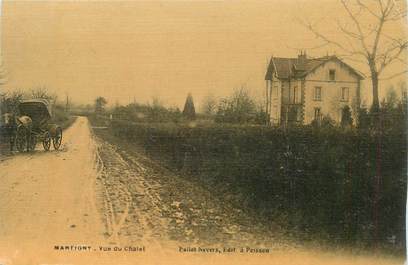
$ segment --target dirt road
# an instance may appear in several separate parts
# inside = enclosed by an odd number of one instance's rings
[[[37,246],[44,246],[45,250],[52,249],[54,245],[69,244],[93,244],[104,241],[103,226],[95,204],[95,171],[93,167],[93,152],[95,145],[89,129],[87,119],[79,117],[73,126],[64,132],[63,146],[60,151],[44,152],[39,144],[35,152],[31,153],[16,154],[0,163],[0,244],[7,254],[20,250],[32,250]],[[8,252],[11,248],[13,252]]]
[[[342,264],[346,261],[352,264],[398,264],[399,259],[359,258],[345,259],[332,254],[318,254],[300,250],[283,239],[280,227],[264,227],[255,220],[227,203],[214,197],[211,192],[190,181],[173,174],[141,154],[109,143],[93,135],[87,119],[79,116],[75,123],[65,132],[61,151],[44,152],[39,145],[34,153],[18,153],[0,162],[0,264],[133,264],[138,261],[142,264],[207,264],[209,258],[213,264],[236,264],[237,260],[245,259],[247,264],[309,264]],[[268,254],[240,253],[183,253],[180,248],[198,247],[220,247],[270,249]],[[118,252],[100,250],[116,247],[147,247],[146,251]],[[55,250],[55,246],[74,247],[74,250]],[[77,250],[81,245],[90,249]]]
[[[249,245],[261,248],[286,248],[288,243],[281,240],[281,229],[277,226],[268,228],[263,226],[255,219],[243,213],[241,209],[234,208],[230,204],[216,196],[195,181],[183,178],[167,170],[156,162],[149,159],[140,152],[118,145],[113,145],[97,137],[98,153],[103,164],[98,180],[98,188],[106,193],[107,202],[104,203],[107,223],[107,229],[113,238],[117,235],[118,244],[135,243],[142,241],[152,243],[169,241],[203,245]]]

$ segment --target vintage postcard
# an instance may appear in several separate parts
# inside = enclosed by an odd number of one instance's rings
[[[325,264],[382,265],[406,264],[407,130],[407,2],[403,0],[376,0],[164,1],[73,1],[1,1],[0,37],[0,265],[185,264],[321,265]]]

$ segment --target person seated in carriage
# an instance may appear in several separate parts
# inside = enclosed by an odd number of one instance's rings
[[[43,99],[36,99],[34,100],[27,100],[20,103],[19,108],[20,115],[30,117],[32,120],[32,125],[34,130],[37,131],[42,131],[46,130],[48,123],[48,122],[51,118],[51,112],[49,108],[49,102]]]

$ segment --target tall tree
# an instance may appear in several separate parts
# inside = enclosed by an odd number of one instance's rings
[[[187,96],[184,107],[183,112],[183,116],[190,120],[196,119],[195,118],[195,109],[192,95],[190,92]]]
[[[382,163],[382,117],[380,112],[379,93],[379,79],[389,79],[407,72],[406,50],[408,43],[405,33],[401,34],[396,33],[395,28],[401,28],[402,25],[406,26],[407,5],[405,1],[401,0],[340,0],[342,6],[345,11],[346,16],[344,21],[337,21],[337,26],[340,32],[336,39],[324,34],[311,23],[306,23],[307,28],[318,38],[324,41],[326,45],[333,46],[343,53],[342,56],[351,60],[365,63],[368,67],[371,81],[373,99],[371,109],[373,116],[374,126],[376,134],[376,153],[375,174],[373,177],[373,216],[374,238],[379,239],[379,207],[382,173],[381,167]],[[388,77],[382,77],[383,73],[386,68],[395,62],[399,62],[403,64],[403,71],[397,72]]]
[[[374,0],[370,1],[364,0],[340,0],[341,4],[347,15],[344,21],[337,21],[337,26],[344,41],[332,38],[318,30],[316,26],[310,22],[303,23],[316,37],[324,41],[324,45],[329,45],[334,47],[341,51],[343,57],[353,61],[363,62],[368,65],[372,87],[372,93],[373,97],[372,110],[377,113],[379,109],[379,82],[384,70],[391,64],[395,62],[403,62],[405,70],[383,79],[388,79],[407,72],[406,66],[406,62],[402,56],[407,48],[407,43],[406,36],[398,36],[394,34],[393,25],[400,23],[406,24],[406,5],[405,1],[400,0]]]
[[[107,104],[107,100],[103,97],[97,97],[95,101],[95,113],[102,113],[104,110],[105,105]]]

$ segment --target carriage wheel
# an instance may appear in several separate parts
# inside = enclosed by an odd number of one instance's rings
[[[47,151],[49,151],[51,143],[51,137],[49,132],[48,131],[45,133],[44,134],[43,138],[44,137],[42,142],[44,150]]]
[[[54,136],[52,140],[53,140],[53,145],[55,150],[58,150],[61,144],[62,140],[62,130],[59,126],[56,130],[55,136]]]
[[[17,128],[15,141],[17,149],[20,152],[24,152],[24,151],[27,146],[27,133],[26,129],[22,126],[18,126]]]
[[[37,143],[37,139],[36,135],[32,133],[30,137],[29,150],[31,151],[35,150],[36,145]]]

